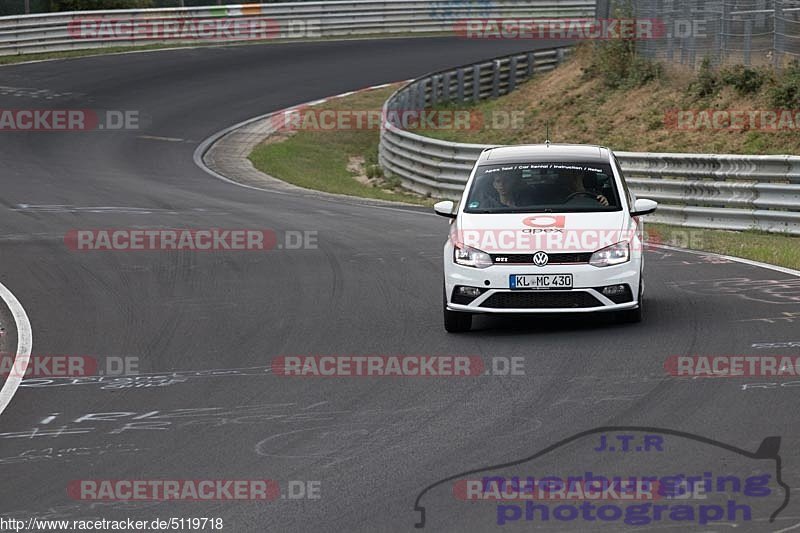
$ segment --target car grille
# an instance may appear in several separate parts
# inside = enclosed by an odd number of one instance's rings
[[[572,264],[589,263],[592,253],[555,253],[553,254],[548,254],[549,260],[549,264]],[[510,264],[514,265],[525,264],[533,264],[533,254],[509,254],[505,255],[497,254],[490,256],[494,264]],[[504,259],[499,262],[498,259]]]
[[[546,309],[569,308],[585,308],[600,307],[604,305],[592,295],[584,291],[566,292],[506,292],[496,293],[487,299],[480,307],[499,309]]]

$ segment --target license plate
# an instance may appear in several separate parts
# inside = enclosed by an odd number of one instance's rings
[[[570,274],[548,274],[546,275],[510,275],[510,288],[513,290],[539,290],[562,289],[573,289],[573,276]]]

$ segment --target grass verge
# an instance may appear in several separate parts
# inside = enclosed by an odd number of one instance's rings
[[[365,129],[347,129],[325,130],[301,129],[285,135],[279,134],[256,147],[249,157],[256,168],[281,180],[303,187],[334,193],[370,198],[399,201],[422,205],[432,205],[433,200],[402,190],[399,180],[384,177],[378,166],[377,157],[380,132],[378,128]],[[314,107],[314,111],[378,110],[397,86],[357,93],[347,97],[332,100]]]
[[[179,48],[193,46],[192,44],[162,44],[160,45],[126,46],[88,49],[37,53],[18,55],[8,55],[0,56],[0,65],[6,65],[27,62],[61,59],[77,58],[128,52],[137,51],[143,51],[173,48]]]
[[[658,242],[679,247],[722,254],[800,270],[800,236],[769,233],[754,230],[740,231],[717,230],[698,228],[687,228],[647,222],[646,229],[651,238]]]

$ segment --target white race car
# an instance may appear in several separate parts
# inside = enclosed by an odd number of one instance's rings
[[[616,312],[621,321],[638,322],[642,316],[643,226],[639,217],[655,212],[658,204],[654,201],[636,198],[628,188],[613,152],[603,146],[548,144],[492,148],[484,151],[476,163],[458,206],[451,201],[439,202],[434,208],[437,214],[453,219],[449,238],[444,248],[444,324],[448,332],[462,332],[471,329],[473,313],[508,314]]]

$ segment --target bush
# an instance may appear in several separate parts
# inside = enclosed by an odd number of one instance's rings
[[[710,58],[706,57],[703,60],[695,81],[691,83],[688,90],[691,95],[701,98],[713,96],[719,90],[721,83],[717,72],[711,68]]]
[[[800,62],[794,60],[777,79],[774,86],[769,90],[769,98],[771,103],[774,107],[788,109],[796,109],[800,108]]]
[[[386,188],[391,189],[398,189],[402,188],[402,180],[398,177],[394,175],[390,177],[384,177],[384,183]]]
[[[383,170],[379,165],[375,164],[369,164],[366,169],[366,175],[368,179],[383,178]]]
[[[613,39],[596,43],[588,50],[591,66],[584,71],[585,77],[602,79],[606,86],[612,89],[633,89],[644,85],[650,82],[661,78],[663,74],[663,68],[661,64],[647,59],[637,55],[636,42],[632,39]],[[631,19],[635,17],[635,11],[633,2],[629,0],[624,2],[620,1],[616,3],[614,17],[621,19]]]
[[[630,67],[627,78],[627,87],[638,87],[662,78],[663,72],[663,66],[659,63],[639,57],[635,57]]]
[[[740,65],[737,65],[723,69],[720,73],[721,81],[725,85],[733,87],[738,95],[744,96],[758,93],[767,81],[771,80],[771,75],[770,71],[754,69]]]
[[[640,87],[650,82],[661,78],[663,74],[663,68],[661,64],[636,55],[635,42],[628,40],[614,40],[595,44],[590,55],[591,66],[584,71],[585,76],[589,78],[600,78],[609,89],[628,89]]]

